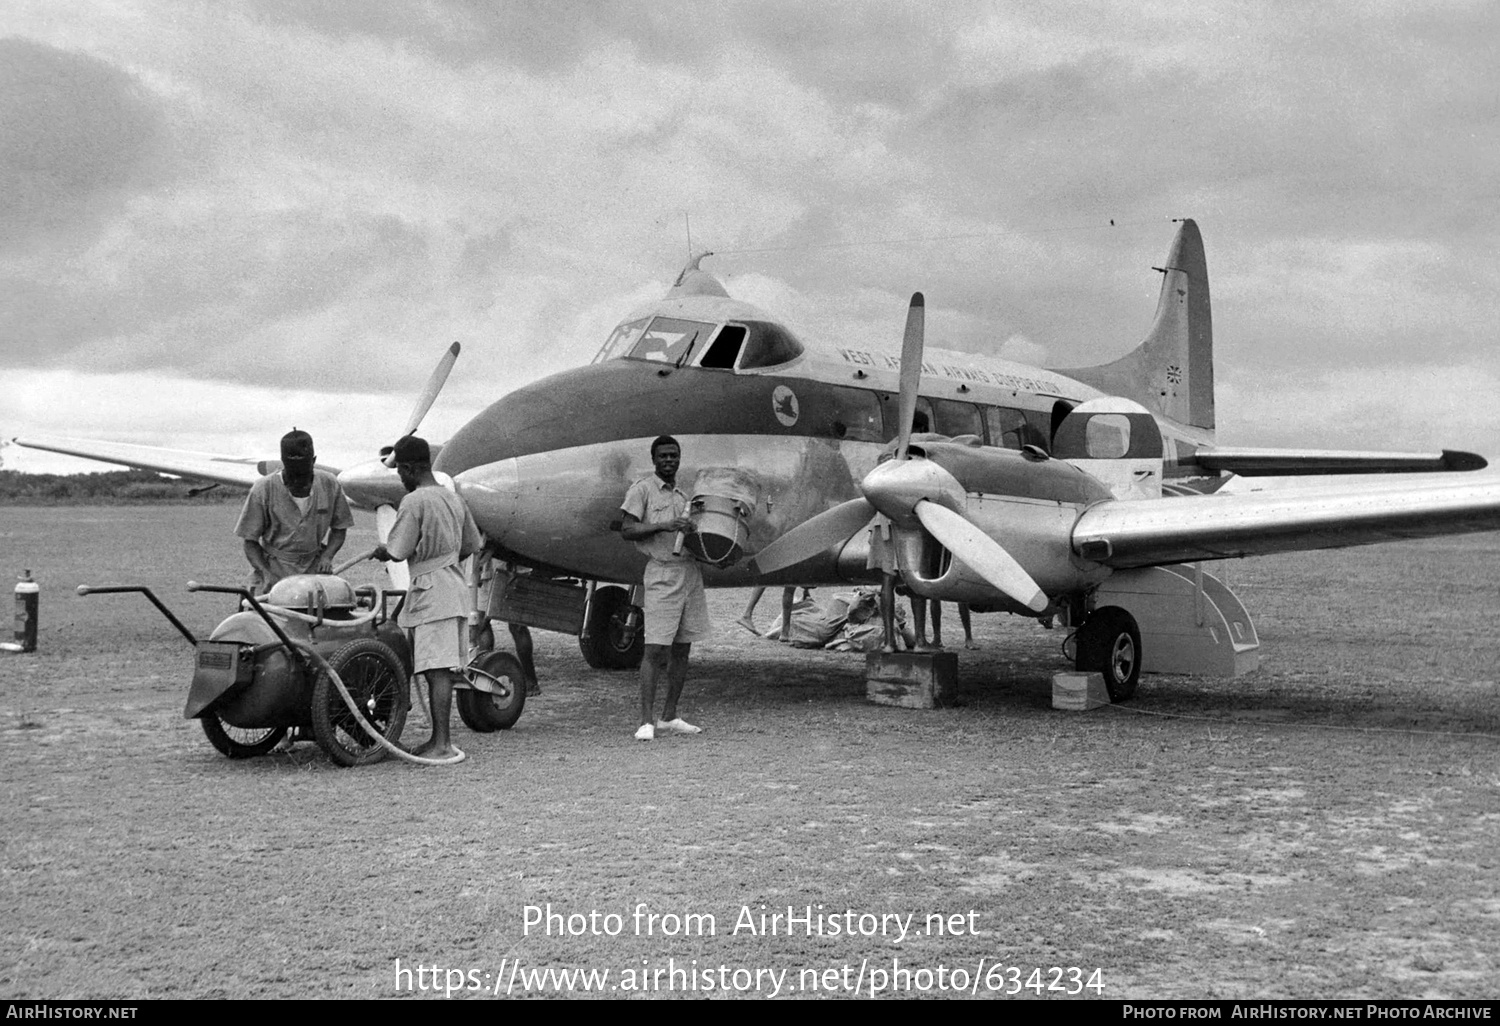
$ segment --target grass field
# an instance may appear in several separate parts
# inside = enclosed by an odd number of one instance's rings
[[[706,728],[701,737],[634,742],[635,676],[588,670],[572,637],[537,634],[542,688],[514,730],[483,736],[454,725],[467,762],[429,770],[396,763],[339,770],[312,744],[249,762],[224,760],[181,713],[192,663],[189,647],[139,596],[74,597],[76,584],[149,583],[194,629],[205,630],[227,613],[224,599],[185,593],[186,579],[232,583],[244,576],[229,507],[0,509],[0,573],[32,569],[43,586],[41,652],[0,659],[0,997],[430,997],[433,985],[551,995],[564,987],[538,970],[590,969],[607,996],[837,996],[883,983],[898,994],[1139,998],[1233,997],[1494,998],[1500,990],[1500,645],[1500,538],[1491,535],[1232,563],[1224,575],[1255,616],[1263,641],[1262,669],[1235,682],[1148,676],[1131,704],[1075,714],[1049,708],[1061,634],[1007,618],[975,616],[979,652],[960,652],[960,704],[930,713],[873,706],[865,700],[861,656],[787,650],[733,628],[745,592],[711,594],[718,635],[696,653],[683,713]],[[760,918],[791,907],[825,929],[762,932]],[[364,517],[345,552],[374,544]]]

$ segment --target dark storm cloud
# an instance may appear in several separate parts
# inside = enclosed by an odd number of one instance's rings
[[[134,191],[148,186],[161,175],[166,132],[156,99],[130,74],[100,59],[20,38],[0,39],[0,225],[0,252],[17,249],[37,234],[69,235],[90,233]]]

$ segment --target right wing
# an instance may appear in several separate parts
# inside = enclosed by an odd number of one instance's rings
[[[280,470],[280,461],[232,457],[215,454],[102,441],[38,435],[12,439],[16,444],[24,447],[76,456],[189,478],[249,487],[266,474]]]
[[[1274,476],[1472,471],[1486,468],[1488,461],[1476,454],[1448,449],[1437,453],[1376,452],[1277,449],[1204,446],[1192,454],[1191,462],[1210,471],[1227,471],[1243,476]]]
[[[1254,492],[1101,502],[1083,511],[1072,532],[1073,551],[1081,558],[1119,569],[1282,552],[1364,545],[1399,539],[1500,530],[1500,477],[1487,475],[1476,481],[1418,487],[1397,485],[1360,489],[1337,488]]]

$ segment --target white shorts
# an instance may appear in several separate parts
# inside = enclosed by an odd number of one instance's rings
[[[701,568],[693,561],[665,563],[652,560],[647,564],[643,577],[644,643],[648,645],[669,645],[675,643],[689,643],[705,639],[711,631]]]
[[[468,625],[465,617],[457,617],[421,624],[412,628],[413,648],[413,673],[419,673],[433,669],[449,669],[461,672],[469,662]]]

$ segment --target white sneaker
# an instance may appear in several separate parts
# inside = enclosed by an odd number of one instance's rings
[[[634,734],[635,739],[640,740],[652,740],[655,736],[655,731],[652,724],[648,723],[641,725]]]
[[[679,717],[669,721],[657,721],[656,726],[658,730],[681,734],[694,734],[701,733],[701,728],[691,724]]]

